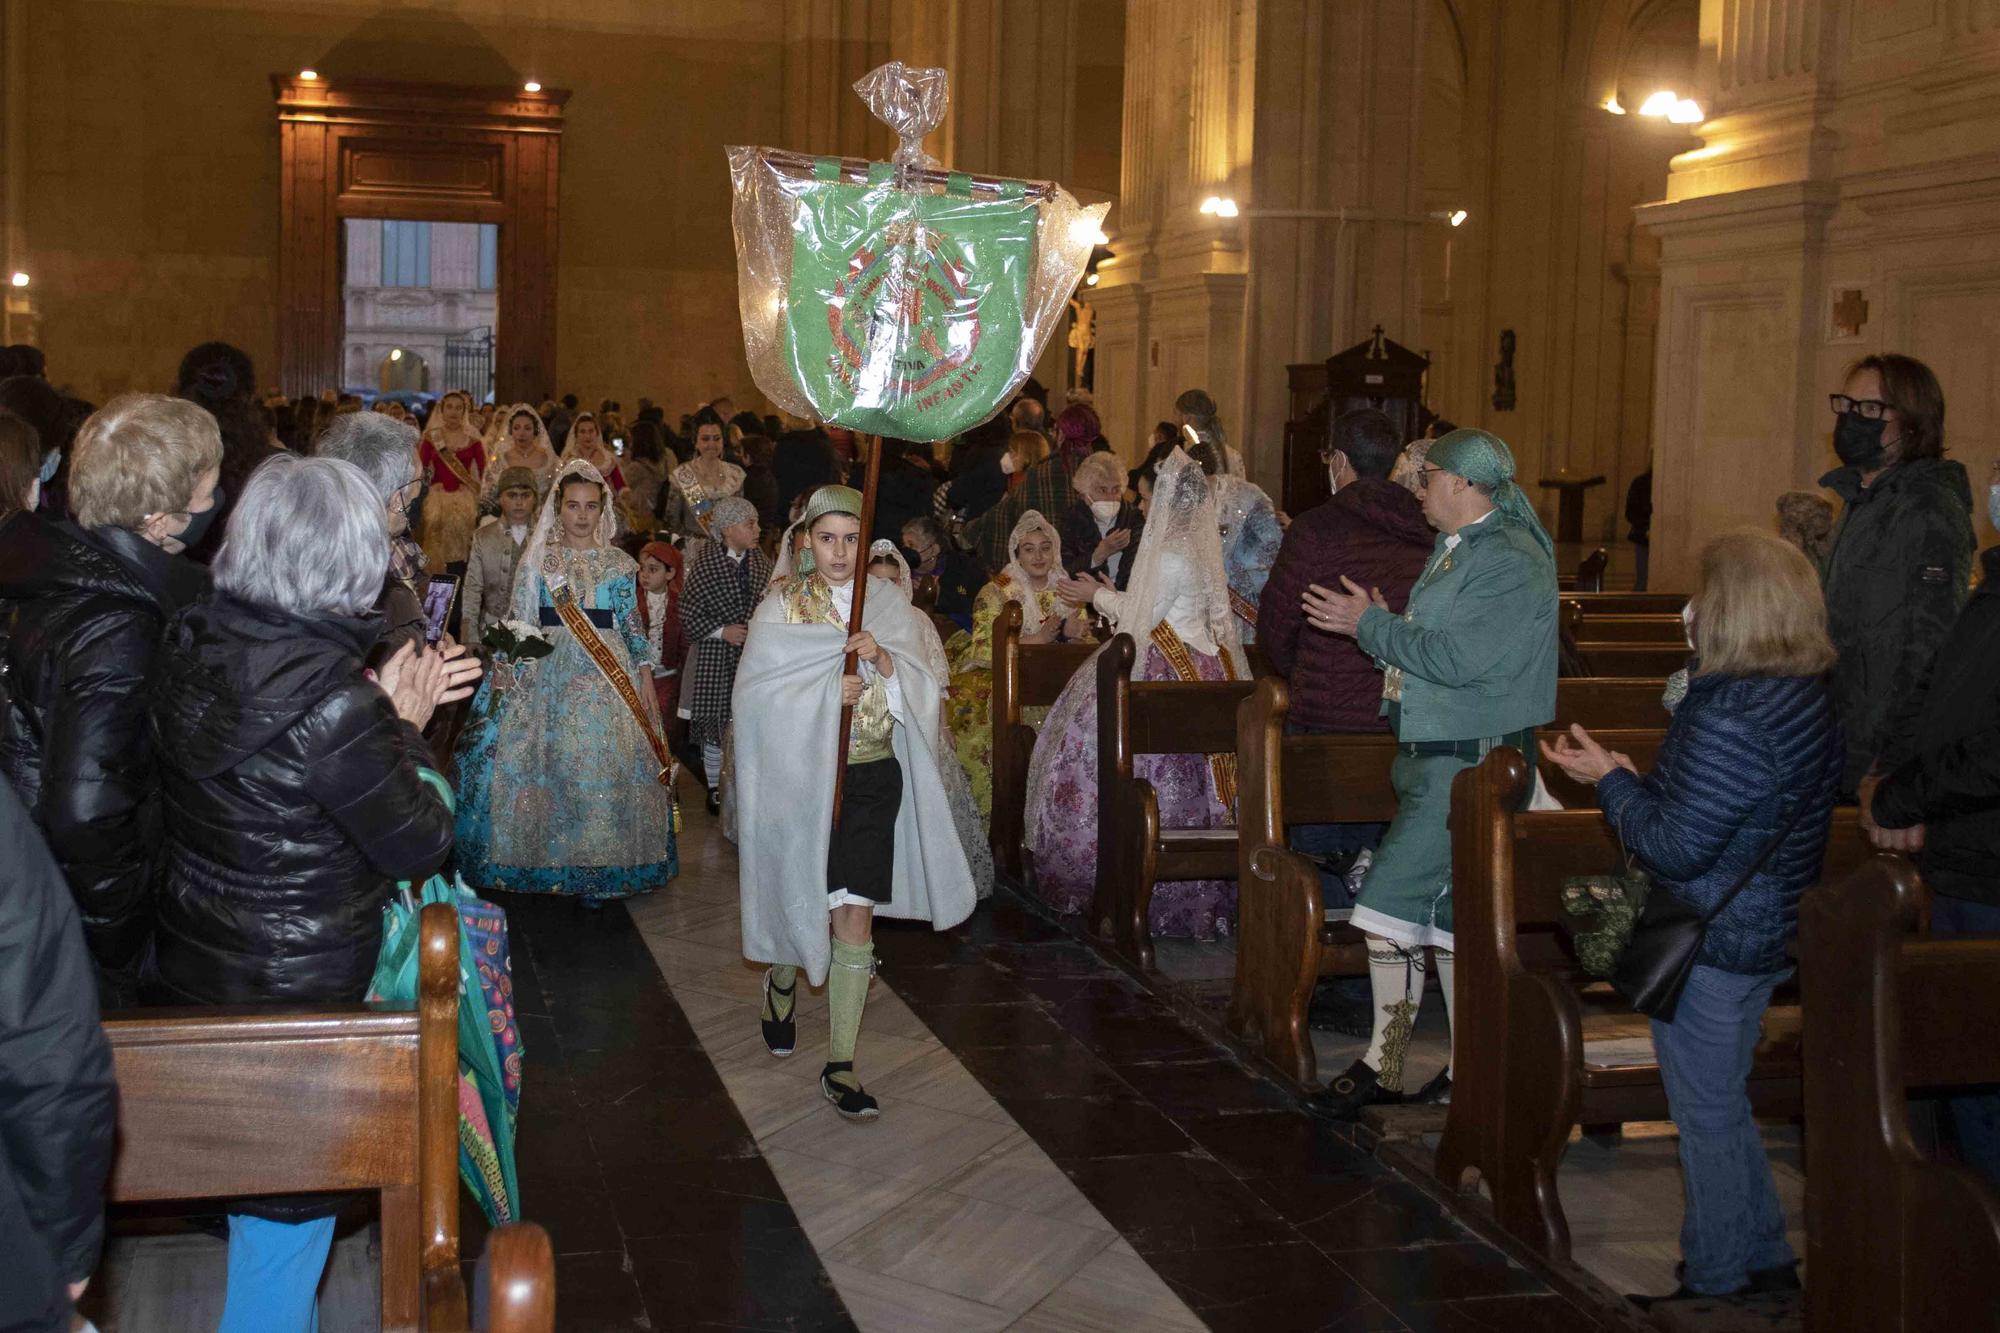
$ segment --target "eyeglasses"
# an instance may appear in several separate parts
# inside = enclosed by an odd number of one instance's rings
[[[1432,474],[1443,471],[1440,467],[1426,465],[1420,467],[1415,474],[1418,489],[1428,489],[1429,479]]]
[[[1866,420],[1880,420],[1893,406],[1881,400],[1869,399],[1856,399],[1840,393],[1829,394],[1830,406],[1837,415],[1852,413]]]

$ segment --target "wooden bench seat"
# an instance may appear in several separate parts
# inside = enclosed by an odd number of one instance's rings
[[[1365,974],[1365,949],[1359,932],[1327,918],[1317,866],[1288,848],[1287,826],[1347,822],[1388,822],[1397,810],[1389,775],[1395,744],[1389,735],[1285,735],[1289,694],[1282,680],[1264,680],[1238,710],[1239,843],[1238,848],[1239,916],[1236,971],[1227,1021],[1232,1031],[1303,1087],[1316,1085],[1318,1072],[1306,1020],[1314,984],[1323,976]],[[1570,678],[1559,681],[1555,728],[1583,720],[1604,744],[1632,755],[1642,769],[1651,763],[1669,717],[1659,702],[1663,680]],[[1573,784],[1551,767],[1545,773],[1551,793],[1567,806],[1594,805],[1594,790]]]
[[[1689,594],[1669,592],[1598,592],[1579,590],[1563,592],[1563,600],[1575,602],[1586,616],[1596,614],[1677,614],[1689,600]]]
[[[1806,1333],[1841,1333],[1858,1329],[1894,1333],[2000,1329],[2000,1308],[1989,1279],[2000,1266],[2000,1189],[1962,1167],[1929,1160],[1920,1153],[1909,1132],[1907,1098],[1912,1089],[2000,1083],[2000,936],[1922,938],[1924,895],[1914,869],[1899,860],[1875,859],[1828,891],[1809,895],[1801,910],[1801,989],[1813,1018],[1805,1033]]]
[[[1589,611],[1578,606],[1572,634],[1580,641],[1685,645],[1686,626],[1678,612],[1640,613]]]
[[[1149,916],[1154,887],[1161,880],[1230,879],[1237,874],[1236,829],[1170,830],[1161,827],[1157,795],[1150,781],[1135,776],[1133,759],[1142,754],[1235,754],[1237,705],[1251,693],[1252,682],[1135,681],[1130,677],[1138,649],[1132,635],[1118,634],[1097,659],[1098,748],[1098,854],[1092,923],[1101,940],[1147,970],[1155,963]]]
[[[1611,642],[1580,637],[1574,645],[1593,676],[1663,678],[1686,667],[1691,654],[1683,640],[1670,643]],[[1582,629],[1588,634],[1587,621]]]
[[[1070,679],[1096,649],[1094,644],[1023,644],[1020,639],[1021,607],[1011,601],[998,615],[993,632],[991,696],[992,774],[989,842],[999,874],[1018,887],[1025,883],[1024,839],[1026,781],[1036,733],[1023,719],[1024,709],[1051,706]]]
[[[421,1003],[415,1013],[349,1008],[212,1008],[133,1011],[105,1019],[119,1086],[119,1145],[109,1187],[112,1202],[215,1199],[268,1195],[372,1191],[380,1196],[383,1331],[469,1329],[459,1258],[458,1095],[459,928],[452,907],[433,904],[421,917]],[[519,1224],[495,1230],[487,1252],[492,1333],[546,1333],[553,1327],[554,1273],[547,1237],[538,1226]]]
[[[1621,857],[1616,836],[1596,810],[1520,812],[1531,770],[1519,752],[1503,748],[1455,779],[1452,810],[1456,1009],[1452,1100],[1435,1160],[1437,1176],[1450,1188],[1464,1191],[1475,1177],[1491,1194],[1494,1216],[1503,1228],[1552,1261],[1568,1259],[1569,1235],[1554,1176],[1574,1127],[1668,1118],[1666,1098],[1654,1063],[1611,1069],[1586,1067],[1584,1005],[1603,1005],[1609,990],[1524,962],[1524,941],[1559,929],[1561,885],[1567,877],[1606,873]],[[1797,1115],[1800,1105],[1799,1018],[1777,1005],[1768,1016],[1750,1083],[1751,1101],[1762,1115]],[[1836,811],[1827,847],[1825,877],[1841,876],[1872,855],[1852,807]]]

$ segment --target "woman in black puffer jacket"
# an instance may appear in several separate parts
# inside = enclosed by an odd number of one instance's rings
[[[235,509],[213,568],[216,594],[172,621],[155,670],[149,702],[167,830],[157,900],[158,985],[163,999],[180,1004],[359,1001],[381,950],[382,909],[397,880],[421,880],[442,865],[453,843],[452,812],[420,774],[432,761],[420,731],[437,704],[467,695],[477,662],[406,648],[388,661],[378,682],[365,676],[362,661],[383,629],[373,608],[388,565],[388,535],[380,497],[361,470],[340,460],[279,455],[255,471]],[[304,1329],[332,1233],[332,1206],[325,1201],[265,1200],[235,1205],[230,1222],[231,1278],[222,1331]]]
[[[1824,674],[1835,660],[1814,569],[1797,549],[1768,532],[1744,531],[1716,539],[1702,551],[1698,589],[1688,608],[1696,664],[1651,773],[1641,779],[1625,756],[1605,752],[1578,726],[1543,753],[1577,780],[1596,783],[1603,814],[1658,887],[1708,911],[1741,881],[1744,886],[1711,923],[1671,1021],[1652,1023],[1653,1044],[1677,1130],[1687,1203],[1682,1231],[1682,1287],[1665,1300],[1722,1299],[1798,1288],[1783,1215],[1752,1114],[1746,1085],[1769,996],[1791,971],[1786,948],[1796,933],[1800,896],[1818,880],[1845,755]],[[1659,1300],[1634,1296],[1643,1309]]]

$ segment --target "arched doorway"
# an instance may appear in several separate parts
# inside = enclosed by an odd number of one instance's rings
[[[391,349],[382,359],[377,368],[377,388],[384,393],[428,391],[430,384],[430,368],[425,358],[411,349],[397,347]]]
[[[284,392],[295,397],[340,387],[343,328],[342,262],[343,222],[350,218],[498,224],[495,388],[502,401],[538,397],[554,385],[556,364],[556,251],[559,155],[566,90],[521,90],[404,83],[334,81],[273,75],[281,135],[281,236],[279,342]]]

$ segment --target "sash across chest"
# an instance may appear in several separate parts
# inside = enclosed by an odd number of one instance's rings
[[[615,626],[614,613],[610,608],[577,608],[594,626],[601,629],[610,629]],[[539,623],[545,627],[559,626],[564,623],[560,614],[554,607],[542,606],[539,611]]]

